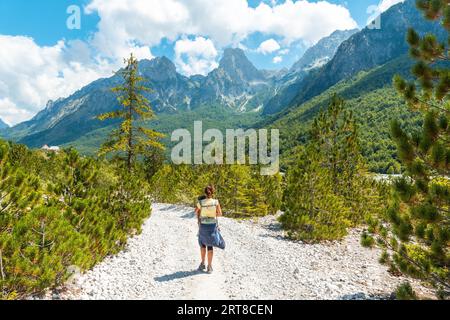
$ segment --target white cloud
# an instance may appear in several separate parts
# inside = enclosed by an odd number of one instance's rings
[[[20,108],[15,104],[8,98],[0,99],[0,118],[9,125],[11,125],[30,119],[34,114],[33,112]]]
[[[175,62],[178,68],[186,75],[194,75],[198,74],[205,75],[218,66],[216,60],[218,53],[212,41],[203,37],[197,37],[193,40],[187,39],[183,39],[176,42],[174,50],[175,50]]]
[[[290,49],[282,49],[284,50],[280,50],[278,53],[281,55],[286,55],[290,53]]]
[[[277,51],[281,48],[279,44],[276,40],[272,39],[270,39],[261,43],[258,49],[257,48],[257,52],[264,54],[264,55],[272,53]]]
[[[395,5],[399,3],[406,1],[404,0],[382,0],[378,6],[380,12],[384,12],[394,5]]]
[[[283,57],[279,56],[277,56],[273,58],[273,63],[277,64],[282,62],[283,61]]]
[[[171,35],[176,35],[179,33],[173,33],[175,26],[184,21],[187,16],[183,11],[184,6],[173,0],[158,1],[154,0],[149,1],[135,0],[121,1],[123,0],[92,0],[85,8],[86,14],[97,12],[100,18],[98,27],[100,31],[95,34],[92,40],[93,45],[105,56],[121,59],[125,56],[129,55],[130,50],[137,53],[137,58],[151,58],[151,54],[147,46],[158,44],[161,39],[165,37],[175,39]]]
[[[87,13],[97,12],[100,17],[99,30],[93,37],[97,47],[108,55],[114,55],[120,48],[129,46],[132,42],[140,46],[149,45],[156,45],[164,38],[175,41],[183,34],[201,35],[209,38],[221,47],[232,44],[236,45],[243,39],[255,32],[278,35],[288,43],[301,39],[314,43],[338,29],[350,29],[358,26],[352,18],[348,9],[341,5],[333,4],[326,1],[310,2],[303,0],[296,1],[288,0],[279,4],[274,3],[270,5],[262,2],[255,8],[250,7],[247,0],[143,0],[93,0],[86,8]]]
[[[87,58],[83,53],[84,47],[79,43],[73,43],[74,47],[62,41],[53,46],[45,47],[38,46],[31,38],[19,36],[6,36],[0,35],[0,81],[0,117],[12,124],[29,119],[34,114],[45,106],[48,100],[67,96],[98,78],[111,75],[112,67],[109,63],[101,60],[93,61],[82,61]],[[81,60],[72,59],[69,57],[76,56],[79,51]]]

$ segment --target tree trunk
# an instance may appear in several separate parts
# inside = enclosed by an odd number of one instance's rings
[[[130,123],[129,129],[128,142],[128,148],[127,163],[127,167],[130,174],[132,170],[133,145],[133,132],[132,113],[132,100],[129,107],[129,115],[128,115]],[[130,94],[130,101],[131,99],[131,92]]]

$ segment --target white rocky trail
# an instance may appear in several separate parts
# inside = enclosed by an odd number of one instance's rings
[[[144,224],[142,234],[130,239],[126,249],[117,255],[106,259],[92,270],[80,276],[61,297],[67,299],[186,299],[190,300],[239,299],[352,299],[387,298],[404,279],[391,276],[378,262],[379,251],[362,248],[359,243],[360,233],[353,230],[346,239],[340,242],[312,245],[285,240],[274,217],[263,218],[258,221],[239,221],[221,217],[221,230],[227,244],[226,250],[215,249],[214,273],[210,275],[196,271],[199,264],[199,250],[197,240],[197,227],[192,208],[172,205],[154,204],[152,216]],[[412,283],[421,294],[428,291],[416,283]]]

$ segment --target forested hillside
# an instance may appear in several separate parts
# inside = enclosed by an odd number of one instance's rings
[[[269,114],[277,112],[287,107],[294,106],[305,102],[325,91],[342,80],[355,76],[360,72],[369,70],[387,63],[403,55],[408,53],[408,46],[405,40],[407,30],[412,27],[421,35],[429,33],[436,34],[440,41],[445,41],[447,35],[440,27],[436,21],[425,20],[417,9],[415,0],[408,0],[395,5],[380,15],[381,28],[365,28],[342,43],[332,60],[316,72],[312,72],[304,79],[293,84],[279,95],[295,95],[282,104],[270,106],[265,112]]]
[[[158,114],[155,119],[145,122],[145,127],[154,128],[158,131],[167,135],[162,140],[167,147],[166,157],[169,157],[171,148],[174,144],[170,141],[171,135],[173,131],[182,128],[188,129],[191,132],[193,132],[194,121],[202,120],[204,131],[212,128],[221,130],[223,131],[230,128],[243,128],[252,127],[254,124],[262,119],[260,113],[255,112],[245,113],[238,115],[233,111],[219,106],[209,107],[201,107],[195,110],[189,111],[179,111],[168,114]],[[73,141],[63,144],[64,147],[74,147],[83,154],[90,155],[95,155],[102,142],[104,141],[110,131],[117,127],[117,125],[112,124],[107,126],[90,132]]]
[[[412,60],[406,55],[368,72],[362,72],[350,79],[344,80],[318,96],[303,104],[289,109],[265,121],[261,125],[280,129],[282,144],[283,162],[285,166],[289,165],[294,148],[299,145],[303,144],[309,139],[308,131],[312,121],[320,111],[326,108],[332,96],[336,94],[346,100],[345,108],[352,111],[360,129],[361,151],[367,160],[370,171],[381,173],[399,173],[401,168],[396,155],[396,147],[389,134],[391,120],[400,117],[406,126],[413,128],[420,126],[420,118],[408,109],[404,102],[392,87],[392,79],[395,74],[401,74],[407,76],[412,65]]]

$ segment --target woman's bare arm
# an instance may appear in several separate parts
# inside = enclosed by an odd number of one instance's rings
[[[197,219],[197,220],[200,225],[200,216],[201,210],[197,207],[195,208],[195,212]]]
[[[216,207],[216,211],[217,217],[219,217],[223,216],[222,210],[219,202]]]

